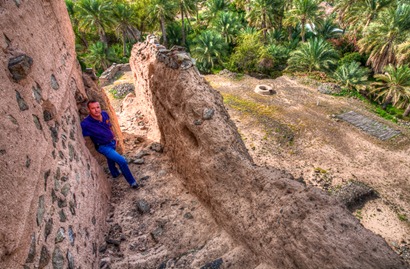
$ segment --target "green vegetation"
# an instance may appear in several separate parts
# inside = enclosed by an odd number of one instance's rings
[[[401,0],[338,0],[326,2],[333,7],[329,8],[318,0],[297,0],[291,1],[275,0],[115,0],[65,0],[75,33],[77,56],[82,67],[93,67],[99,74],[113,63],[123,63],[128,62],[133,44],[144,40],[146,35],[153,33],[159,37],[159,41],[168,48],[174,45],[184,46],[196,60],[197,66],[202,73],[210,73],[225,69],[246,74],[263,74],[276,77],[284,72],[294,75],[298,74],[324,82],[336,82],[345,89],[344,95],[355,96],[366,99],[377,105],[376,113],[396,120],[399,116],[406,119],[410,112],[410,87],[409,83],[410,43],[410,2]],[[395,108],[400,114],[391,114],[388,108]]]
[[[406,221],[404,222],[408,221],[408,219],[406,215],[404,214],[397,213],[398,217],[400,221]]]

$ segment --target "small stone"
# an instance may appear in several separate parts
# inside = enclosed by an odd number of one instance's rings
[[[49,121],[53,119],[53,115],[52,112],[48,111],[49,110],[44,110],[43,113],[43,117],[45,121]]]
[[[17,7],[19,7],[21,3],[21,1],[19,0],[14,0],[15,3]]]
[[[108,257],[106,257],[100,260],[100,268],[109,268],[109,266],[111,263],[111,259]]]
[[[94,215],[91,220],[92,224],[95,225],[96,225],[96,219]]]
[[[70,251],[68,250],[67,249],[67,253],[66,257],[68,261],[68,268],[71,269],[75,269],[75,265],[74,258]]]
[[[16,92],[16,97],[17,101],[20,111],[24,111],[29,109],[28,105],[27,104],[18,91],[14,91]]]
[[[151,177],[149,176],[145,176],[143,177],[142,177],[138,180],[143,181],[147,180]]]
[[[59,85],[55,76],[54,75],[53,73],[51,76],[51,86],[54,90],[58,90],[59,89]]]
[[[194,120],[194,125],[201,125],[202,124],[202,120]]]
[[[53,269],[64,269],[64,256],[61,250],[57,247],[53,250],[52,261]]]
[[[14,80],[17,82],[27,77],[27,76],[30,72],[31,67],[33,63],[33,59],[26,55],[24,54],[13,58],[9,60],[8,64],[8,68]]]
[[[144,164],[145,163],[144,159],[140,158],[141,159],[136,159],[132,162],[135,164]]]
[[[115,245],[116,246],[120,246],[121,242],[121,241],[113,239],[108,238],[110,239],[106,239],[106,243],[109,244]]]
[[[222,258],[218,258],[220,259],[217,259],[211,262],[207,263],[199,269],[219,269],[223,263],[223,262]]]
[[[47,222],[45,226],[45,230],[44,232],[46,242],[47,240],[47,239],[50,234],[52,230],[53,224],[53,220],[51,217]]]
[[[104,253],[107,249],[107,243],[104,242],[100,247],[99,250],[100,253]]]
[[[67,219],[66,215],[63,209],[62,208],[59,212],[60,222],[65,222]]]
[[[70,225],[68,229],[68,234],[69,240],[71,245],[74,246],[75,238],[76,236],[71,225]]]
[[[76,203],[72,201],[70,201],[69,204],[69,208],[72,215],[76,215],[75,207],[76,209]]]
[[[140,214],[149,213],[150,211],[150,205],[144,200],[138,200],[136,203],[138,212],[142,213]]]
[[[41,269],[45,268],[49,263],[50,261],[50,254],[46,246],[42,246],[38,268]]]
[[[156,228],[153,232],[149,233],[152,235],[151,236],[156,243],[158,243],[159,239],[159,238],[163,233],[163,228],[161,227]]]
[[[26,155],[26,159],[25,166],[27,168],[29,168],[31,164],[31,158],[30,160],[29,156]]]
[[[47,189],[47,184],[48,176],[49,178],[51,172],[49,168],[44,174],[44,191],[48,190]]]
[[[7,115],[7,117],[14,125],[19,126],[18,121],[11,115]]]
[[[33,121],[35,125],[38,130],[42,130],[42,126],[40,121],[38,117],[39,116],[37,116],[33,114],[32,113]]]
[[[62,187],[61,192],[65,197],[67,196],[70,190],[70,186],[71,187],[69,183],[67,183]]]
[[[135,158],[138,159],[142,158],[144,156],[149,155],[151,154],[147,151],[143,150],[141,151],[135,155]]]
[[[161,153],[163,152],[163,148],[161,144],[156,142],[155,142],[151,144],[150,149],[157,152]]]
[[[32,263],[34,260],[36,252],[36,240],[35,233],[32,234],[32,235],[30,247],[27,259],[26,258],[26,263]]]
[[[51,192],[52,199],[52,203],[53,203],[58,200],[58,198],[55,192],[54,187]]]
[[[213,110],[215,109],[210,108],[206,108],[203,110],[203,114],[202,118],[205,120],[209,120],[212,119],[213,116],[215,111]]]
[[[59,140],[58,136],[59,126],[57,123],[54,127],[50,127],[49,129],[50,129],[51,136],[54,143],[57,143]]]
[[[58,231],[56,235],[55,242],[55,243],[59,243],[63,241],[65,238],[65,230],[62,226]]]
[[[33,96],[37,103],[40,103],[42,99],[42,90],[38,84],[35,84],[37,85],[32,87]]]
[[[184,214],[184,218],[189,219],[193,219],[194,218],[192,214],[189,212],[188,212]]]
[[[67,207],[67,200],[64,198],[59,198],[58,201],[58,207],[61,208]]]
[[[40,196],[39,199],[37,213],[37,225],[40,226],[42,222],[44,213],[45,211],[45,204],[44,195]]]

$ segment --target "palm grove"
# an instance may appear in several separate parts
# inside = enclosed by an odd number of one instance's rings
[[[132,45],[150,33],[156,33],[161,39],[161,43],[167,47],[175,45],[184,46],[196,60],[196,65],[201,72],[208,73],[216,72],[225,68],[240,73],[258,73],[275,77],[283,73],[302,74],[326,81],[336,82],[344,88],[345,92],[359,94],[374,102],[380,103],[384,109],[392,108],[400,111],[398,117],[408,116],[410,112],[410,3],[406,0],[337,0],[325,2],[314,0],[213,0],[207,1],[197,0],[65,0],[76,36],[76,48],[80,63],[84,66],[94,67],[99,73],[112,63],[128,62]]]

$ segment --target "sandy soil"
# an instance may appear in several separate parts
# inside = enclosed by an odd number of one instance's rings
[[[264,115],[251,113],[236,103],[231,105],[226,101],[229,112],[236,124],[249,151],[257,164],[271,166],[286,170],[296,178],[302,178],[308,183],[331,191],[352,180],[363,182],[376,190],[380,198],[367,203],[364,207],[353,212],[361,221],[365,227],[382,236],[392,246],[397,249],[401,246],[410,246],[410,227],[408,219],[410,215],[410,152],[409,129],[387,121],[371,113],[368,107],[361,101],[356,99],[322,94],[314,87],[300,84],[296,78],[283,77],[273,80],[269,79],[261,80],[246,76],[241,79],[233,79],[226,76],[211,75],[206,77],[210,84],[227,99],[237,98],[249,106],[257,104],[270,111],[268,120]],[[395,129],[399,129],[403,134],[387,141],[382,141],[367,134],[355,127],[334,117],[336,115],[348,111],[354,111],[375,119]],[[255,94],[254,89],[258,84],[272,85],[277,94],[269,96]]]

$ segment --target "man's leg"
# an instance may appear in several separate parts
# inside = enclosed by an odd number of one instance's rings
[[[124,176],[128,183],[132,186],[136,184],[136,181],[131,172],[129,169],[126,159],[121,155],[117,152],[115,150],[115,144],[108,144],[110,145],[99,146],[98,151],[98,152],[102,154],[109,160],[113,162],[118,164]]]
[[[108,167],[111,174],[114,178],[118,177],[120,174],[120,173],[116,166],[114,161],[110,159],[107,158]]]

